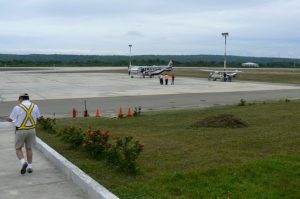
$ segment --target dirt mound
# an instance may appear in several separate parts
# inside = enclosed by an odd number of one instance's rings
[[[196,122],[191,126],[194,127],[207,127],[224,128],[244,128],[248,126],[248,124],[240,119],[230,114],[220,114],[222,115],[208,117]]]

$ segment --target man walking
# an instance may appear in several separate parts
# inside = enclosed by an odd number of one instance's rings
[[[32,173],[32,159],[33,155],[32,152],[32,148],[35,143],[36,139],[36,134],[35,129],[37,122],[38,117],[40,117],[40,114],[38,106],[30,101],[28,93],[24,93],[19,96],[19,104],[14,107],[7,121],[11,122],[16,126],[15,135],[15,144],[16,154],[21,164],[21,174],[26,174],[26,168],[28,173]],[[22,149],[25,143],[27,162],[24,158]]]

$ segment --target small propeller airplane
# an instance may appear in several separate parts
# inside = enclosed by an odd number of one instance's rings
[[[167,66],[155,66],[157,65],[149,66],[135,66],[129,65],[128,70],[128,75],[131,76],[132,79],[134,76],[145,77],[147,76],[151,78],[156,75],[160,75],[162,73],[166,71],[172,71],[173,69],[173,63],[171,59],[169,63]]]
[[[221,70],[217,71],[219,70],[200,70],[203,71],[209,72],[208,76],[208,80],[212,80],[215,81],[219,79],[222,81],[227,82],[225,81],[231,82],[233,78],[237,76],[238,74],[242,72],[243,71],[235,70],[226,70],[226,66],[225,65],[223,71]]]
[[[210,71],[208,76],[208,80],[212,80],[215,81],[219,79],[222,81],[227,82],[225,81],[231,82],[233,78],[237,76],[241,71],[236,70],[234,71]],[[208,71],[207,69],[206,71]]]

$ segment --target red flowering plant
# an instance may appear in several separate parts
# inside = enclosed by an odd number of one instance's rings
[[[137,173],[139,169],[138,170],[137,164],[136,162],[139,155],[143,150],[144,148],[144,144],[138,141],[133,141],[133,137],[129,136],[122,139],[118,138],[115,144],[111,149],[108,155],[108,162],[116,166],[120,169],[129,173]]]
[[[98,128],[96,130],[92,130],[90,127],[88,130],[88,132],[84,140],[82,145],[86,151],[87,151],[90,156],[96,159],[100,159],[106,156],[104,155],[108,152],[111,145],[109,142],[111,135],[112,134],[108,131],[104,131]]]

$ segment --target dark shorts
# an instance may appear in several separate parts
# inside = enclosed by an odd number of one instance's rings
[[[32,148],[36,141],[36,133],[35,129],[32,129],[28,130],[16,130],[15,137],[15,149],[18,149],[23,147],[25,143],[25,146],[27,149]]]

